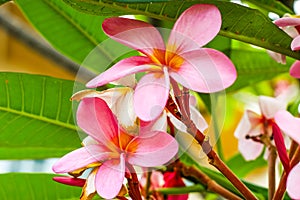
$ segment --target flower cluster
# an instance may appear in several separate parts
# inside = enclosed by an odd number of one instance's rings
[[[83,147],[63,156],[52,168],[57,173],[70,173],[75,178],[54,178],[60,182],[73,185],[83,186],[83,191],[81,199],[91,199],[96,192],[101,196],[108,199],[124,195],[124,179],[128,179],[129,195],[133,198],[138,198],[130,181],[136,181],[134,166],[146,168],[160,166],[172,160],[178,151],[178,144],[173,135],[166,132],[167,125],[171,123],[180,130],[186,131],[187,127],[173,116],[166,107],[168,99],[178,95],[179,87],[205,93],[220,91],[231,85],[236,80],[236,70],[229,58],[219,51],[202,47],[216,36],[221,26],[221,15],[216,6],[205,4],[193,6],[182,13],[175,24],[171,32],[167,43],[165,44],[157,28],[143,21],[118,17],[107,18],[102,25],[103,31],[111,38],[140,52],[142,55],[123,59],[106,71],[87,83],[86,87],[93,88],[113,82],[124,86],[109,89],[104,91],[86,90],[75,93],[72,99],[80,101],[76,117],[78,126],[89,135],[83,141]],[[199,129],[205,129],[207,125],[200,113],[191,106],[188,100],[186,113]],[[184,186],[179,174],[174,172],[169,174],[165,172],[165,187]],[[139,72],[147,72],[137,83],[132,75]],[[90,168],[86,180],[78,178]],[[183,109],[182,104],[174,100],[179,109]],[[183,199],[187,199],[187,195],[181,195]],[[167,115],[171,120],[167,124]]]
[[[184,166],[179,159],[179,147],[185,150],[193,143],[205,153],[210,160],[211,164],[221,171],[246,198],[255,199],[254,195],[246,187],[227,167],[220,159],[214,151],[203,132],[208,126],[205,120],[195,107],[189,90],[202,93],[214,93],[225,89],[232,85],[238,76],[236,70],[230,59],[220,51],[204,47],[208,43],[217,35],[220,30],[222,21],[220,12],[216,6],[208,4],[199,4],[191,7],[184,11],[175,23],[166,43],[158,29],[147,22],[120,17],[114,17],[103,20],[102,29],[107,35],[114,40],[138,51],[140,55],[123,59],[87,83],[86,88],[96,88],[110,83],[118,86],[102,91],[88,89],[80,91],[73,95],[72,100],[80,100],[76,115],[77,125],[88,135],[82,142],[83,147],[69,153],[60,159],[53,167],[53,171],[57,173],[68,173],[73,177],[56,177],[55,180],[62,183],[83,187],[81,199],[85,200],[92,199],[96,193],[102,197],[108,199],[115,198],[124,199],[127,192],[131,198],[141,200],[142,196],[149,197],[149,190],[152,189],[152,196],[158,199],[163,199],[163,195],[155,191],[164,188],[185,186],[182,176],[191,176],[203,182],[210,190],[219,192],[227,198],[240,199],[236,195],[229,192],[217,184],[201,172],[193,170],[195,174],[184,173],[178,169],[192,169]],[[239,150],[246,160],[253,160],[260,156],[266,146],[266,153],[274,165],[277,153],[282,164],[287,181],[282,183],[292,198],[300,198],[299,192],[293,186],[299,183],[300,163],[299,165],[300,147],[288,155],[285,139],[290,137],[294,144],[300,144],[300,137],[296,134],[299,129],[300,119],[292,116],[287,110],[289,100],[294,94],[289,89],[276,97],[258,96],[258,111],[246,110],[234,134],[239,141]],[[294,38],[291,47],[293,51],[300,50],[300,18],[285,17],[274,22]],[[296,61],[291,68],[290,73],[293,77],[300,78],[300,61]],[[272,52],[268,52],[277,62],[285,63],[285,56]],[[189,197],[186,193],[178,195],[169,195],[167,199],[178,199],[185,200]],[[144,173],[140,185],[136,171],[137,166],[141,168]],[[156,169],[163,165],[167,165],[166,170],[171,170],[158,175]],[[137,82],[135,74],[141,72],[145,73]],[[157,181],[163,177],[164,181]]]

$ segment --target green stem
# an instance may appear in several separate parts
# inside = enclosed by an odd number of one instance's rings
[[[211,114],[212,120],[214,131],[214,135],[216,142],[217,152],[221,160],[224,160],[224,156],[222,144],[221,139],[218,139],[218,137],[220,133],[219,127],[218,126],[217,119],[218,119],[214,110],[212,110]],[[215,96],[215,102],[219,101],[218,100],[218,96]]]
[[[180,194],[185,194],[195,192],[206,192],[206,188],[202,185],[198,184],[197,185],[181,187],[171,188],[160,188],[154,191],[161,193],[162,194],[170,195],[175,194],[175,195]]]

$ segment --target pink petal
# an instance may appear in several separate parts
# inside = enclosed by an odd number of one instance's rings
[[[242,154],[246,161],[253,160],[254,160],[262,153],[264,145],[258,142],[255,142],[250,139],[240,139],[238,143],[238,148],[241,154]]]
[[[272,119],[276,113],[277,112],[281,110],[285,110],[286,108],[286,103],[280,101],[275,98],[266,96],[259,96],[259,104],[262,114],[268,119]]]
[[[130,145],[136,145],[136,151],[128,155],[128,162],[131,164],[143,167],[153,167],[162,165],[166,163],[172,159],[176,154],[178,150],[178,144],[174,138],[170,135],[164,132],[157,131],[155,132],[149,132],[149,137],[145,137],[148,135],[144,132],[143,137],[136,137]]]
[[[292,199],[300,199],[300,192],[299,188],[300,182],[300,163],[297,164],[297,165],[293,167],[293,168],[290,172],[287,179],[287,192]]]
[[[125,163],[124,156],[122,153],[120,156],[120,160],[116,160],[116,159],[107,161],[101,165],[96,175],[95,180],[96,189],[98,194],[102,197],[106,199],[111,199],[117,196],[121,190],[125,175]]]
[[[300,25],[300,18],[284,17],[279,19],[278,19],[274,21],[275,24],[280,27],[291,26],[295,26]]]
[[[290,168],[290,161],[287,152],[283,137],[279,127],[278,127],[276,123],[273,123],[272,126],[272,130],[275,143],[278,153],[280,159],[286,172],[289,172]]]
[[[103,22],[102,27],[104,31],[108,36],[117,41],[125,45],[135,49],[149,56],[153,55],[154,50],[165,50],[164,42],[158,30],[150,24],[142,21],[131,19],[117,17],[113,17],[107,19]]]
[[[158,117],[163,111],[169,96],[169,77],[166,71],[165,74],[151,73],[144,75],[138,83],[134,95],[134,108],[137,115],[140,118],[144,121],[150,121]]]
[[[300,118],[297,118],[291,115],[289,112],[285,111],[281,111],[277,112],[274,118],[276,123],[283,132],[289,136],[299,144],[300,144],[300,136],[299,132],[300,128]]]
[[[184,86],[188,88],[199,92],[210,93],[222,90],[232,85],[235,80],[237,75],[236,70],[233,64],[229,58],[221,52],[211,49],[203,49],[187,52],[181,55],[180,55],[184,60],[184,62],[177,71],[170,71],[170,76],[178,82]]]
[[[300,79],[300,60],[299,62],[298,60],[294,62],[290,69],[290,74],[292,77]]]
[[[123,77],[139,72],[143,72],[148,70],[151,69],[151,65],[148,65],[152,62],[149,58],[141,56],[132,56],[134,57],[127,58],[120,61],[110,68],[93,79],[86,84],[86,87],[91,88],[93,88],[107,84],[107,83],[115,81]]]
[[[105,101],[99,98],[83,98],[78,107],[77,114],[77,122],[80,128],[82,129],[100,143],[110,147],[112,139],[118,137],[118,126],[116,117],[114,116],[112,112],[107,105]]]
[[[55,173],[62,173],[71,172],[81,168],[85,167],[90,164],[93,163],[108,159],[112,154],[111,152],[107,152],[107,148],[97,144],[98,145],[91,145],[84,147],[80,148],[69,153],[64,156],[54,164],[52,168]]]
[[[295,37],[292,42],[291,45],[291,49],[294,51],[300,50],[300,35],[296,37]]]
[[[164,179],[165,183],[163,187],[167,188],[178,187],[185,187],[185,184],[182,179],[179,173],[180,172],[175,171],[173,172],[165,172],[164,175]],[[178,195],[168,195],[168,196],[167,200],[187,200],[188,198],[188,194],[180,194]]]
[[[220,29],[222,21],[221,20],[221,15],[217,7],[213,5],[207,4],[198,4],[189,8],[183,12],[176,22],[171,33],[168,44],[167,48],[173,52],[184,52],[194,50],[195,48],[199,48],[203,46],[213,39],[218,33]],[[175,47],[176,49],[172,49]]]

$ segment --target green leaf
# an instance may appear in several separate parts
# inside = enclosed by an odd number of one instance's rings
[[[47,199],[52,200],[76,200],[80,198],[81,191],[80,187],[69,186],[58,183],[51,179],[56,175],[50,174],[41,174],[35,173],[37,174],[23,173],[10,173],[6,174],[0,174],[0,182],[2,183],[0,189],[0,200],[43,200]]]
[[[277,14],[281,16],[282,16],[287,13],[293,13],[293,11],[289,9],[289,8],[279,1],[277,0],[242,0],[242,2],[249,3],[247,4],[254,5],[256,9],[262,10],[263,12],[267,12],[267,14],[270,12],[276,13]]]
[[[241,154],[236,154],[236,155],[226,162],[227,166],[239,177],[242,178],[244,177],[253,170],[254,170],[261,167],[267,166],[267,161],[261,156],[258,158],[252,161],[245,161]],[[244,167],[241,167],[242,166]]]
[[[0,105],[0,159],[38,159],[52,157],[59,157],[76,148],[80,147],[81,142],[79,138],[76,126],[74,124],[72,109],[72,103],[69,99],[73,92],[74,82],[43,76],[25,74],[11,73],[0,73],[0,94],[1,92]]]
[[[181,1],[149,2],[144,0],[126,1],[122,1],[122,3],[110,1],[77,0],[63,0],[73,7],[83,12],[90,11],[90,7],[95,8],[89,13],[96,15],[109,15],[132,14],[143,15],[161,20],[172,21],[174,22],[184,10],[195,4],[206,3],[215,4],[220,9],[222,16],[222,26],[219,34],[230,38],[238,40],[275,51],[300,60],[300,53],[291,51],[290,44],[293,39],[275,25],[263,14],[260,11],[242,6],[238,4],[223,1],[209,0]],[[93,12],[96,7],[100,8],[103,10],[98,9],[98,12]]]
[[[5,3],[11,1],[9,0],[0,0],[0,5],[4,4]]]
[[[15,0],[15,2],[23,13],[36,29],[59,51],[80,64],[83,62],[90,52],[94,50],[99,52],[99,58],[91,63],[88,63],[86,67],[94,72],[98,72],[100,70],[104,70],[99,60],[103,60],[102,62],[112,63],[108,51],[102,48],[95,48],[99,43],[107,39],[101,28],[104,17],[91,15],[76,11],[62,1],[60,0],[45,0],[41,1],[21,0]]]
[[[254,51],[235,49],[237,50],[231,50],[231,54],[230,57],[232,61],[236,67],[238,75],[237,79],[233,85],[226,90],[228,92],[235,91],[243,87],[255,84],[261,81],[266,80],[273,78],[281,73],[285,73],[289,71],[289,69],[294,60],[287,58],[287,65],[280,64],[273,60],[266,52],[262,51]]]

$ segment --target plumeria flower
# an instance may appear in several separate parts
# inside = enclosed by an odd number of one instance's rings
[[[144,167],[153,167],[162,165],[171,160],[178,150],[178,145],[175,139],[164,131],[154,131],[143,129],[138,135],[129,133],[119,125],[115,116],[109,108],[105,101],[99,98],[94,97],[82,99],[78,106],[77,115],[77,120],[78,126],[92,138],[94,142],[85,142],[85,146],[70,153],[61,158],[53,167],[53,171],[57,173],[63,173],[80,171],[87,168],[93,168],[87,179],[84,187],[83,196],[88,196],[96,191],[101,196],[108,199],[113,198],[118,195],[122,187],[125,175],[125,171],[128,171],[127,165],[134,165]]]
[[[289,112],[285,111],[281,111],[277,113],[276,112],[275,119],[276,121],[280,122],[279,125],[280,129],[286,134],[299,144],[300,144],[300,136],[299,132],[300,128],[300,118],[297,118],[291,115]],[[299,163],[293,167],[289,173],[287,180],[287,191],[290,197],[294,199],[300,199],[300,192],[298,188],[298,187],[300,183],[300,163]],[[300,110],[299,108],[299,112],[300,114]]]
[[[300,50],[300,18],[299,16],[295,16],[285,15],[285,16],[281,18],[274,21],[275,24],[284,30],[287,34],[293,38],[291,45],[291,48],[293,51]],[[300,78],[300,61],[295,61],[297,62],[294,62],[290,69],[290,75],[296,78]],[[286,59],[285,55],[269,51],[268,52],[274,60],[285,65]]]
[[[145,122],[139,119],[136,114],[133,108],[133,98],[134,88],[136,85],[135,75],[130,75],[113,82],[111,84],[115,85],[116,87],[101,91],[99,91],[88,89],[79,91],[72,95],[71,100],[75,100],[79,101],[84,98],[97,97],[103,99],[107,103],[109,107],[117,118],[119,123],[122,127],[128,131],[132,132],[136,132],[139,128],[146,127],[152,130],[157,130],[166,131],[167,127],[166,112],[164,112],[158,117],[154,120],[149,122]]]
[[[161,195],[158,191],[157,193],[156,190],[164,187],[167,188],[181,187],[185,187],[185,184],[183,180],[178,171],[168,172],[160,173],[162,172],[156,171],[152,171],[150,179],[150,186],[149,190],[153,192],[152,193],[151,195],[154,199],[161,200],[165,199],[162,194]],[[167,200],[187,200],[189,195],[187,194],[182,194],[178,195],[168,195]],[[144,174],[140,181],[141,187],[143,190],[146,186],[146,174]]]
[[[261,140],[261,138],[265,133],[267,137],[274,137],[276,148],[277,146],[278,153],[281,160],[287,170],[289,163],[283,138],[281,133],[278,127],[278,122],[274,118],[276,113],[281,110],[285,110],[287,105],[286,101],[281,101],[278,99],[271,97],[264,96],[260,96],[258,101],[260,110],[260,112],[255,112],[251,110],[246,110],[235,131],[234,135],[238,140],[238,148],[241,153],[246,160],[253,160],[257,158],[263,151],[264,145]]]
[[[86,86],[91,88],[100,86],[128,75],[140,72],[146,72],[137,85],[134,92],[134,108],[138,117],[145,121],[149,121],[154,119],[160,115],[164,108],[169,97],[170,79],[172,79],[189,89],[201,92],[209,93],[218,91],[228,87],[236,80],[236,70],[230,59],[220,52],[209,48],[201,48],[215,37],[219,31],[221,26],[221,14],[215,5],[202,4],[200,5],[195,5],[183,12],[176,22],[170,34],[169,39],[166,46],[158,30],[150,24],[137,20],[118,17],[107,18],[102,25],[103,30],[109,37],[142,53],[142,56],[135,56],[121,60],[109,69],[90,81]]]

